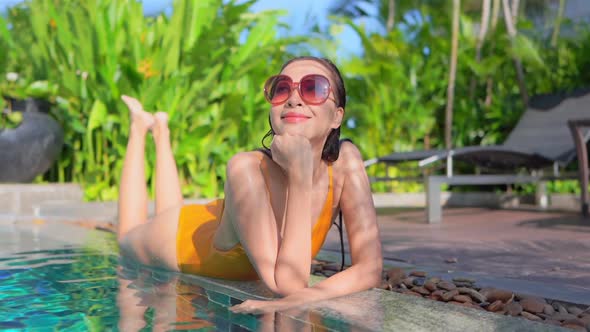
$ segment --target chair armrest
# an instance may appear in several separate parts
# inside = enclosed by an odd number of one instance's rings
[[[585,138],[582,131],[582,127],[590,127],[590,117],[585,119],[572,119],[568,121],[568,124],[576,146],[581,190],[581,203],[582,213],[585,217],[589,215],[590,203],[590,194],[588,191],[589,178],[590,174],[588,162],[588,153],[586,145],[588,139],[587,134]]]

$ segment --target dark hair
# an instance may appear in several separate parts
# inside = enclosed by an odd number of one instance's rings
[[[328,59],[311,56],[299,56],[301,57],[296,57],[286,62],[282,67],[280,71],[282,72],[287,66],[293,62],[307,60],[314,61],[322,65],[331,72],[335,83],[334,92],[336,99],[336,106],[345,109],[346,101],[346,92],[342,76],[339,70],[333,62]],[[331,130],[324,145],[322,153],[322,159],[328,162],[333,162],[337,160],[339,156],[340,142],[340,127]],[[272,125],[269,118],[269,123],[271,127],[262,139],[262,144],[264,148],[269,149],[264,142],[266,138],[274,136]]]

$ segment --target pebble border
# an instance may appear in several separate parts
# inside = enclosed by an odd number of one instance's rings
[[[403,268],[395,267],[382,272],[382,282],[379,288],[399,293],[448,303],[509,316],[525,318],[534,321],[566,328],[582,332],[590,332],[590,306],[586,307],[544,298],[521,294],[506,290],[489,287],[479,287],[475,279],[467,278],[454,278],[450,281],[434,276],[428,276],[426,272],[414,270],[407,272]],[[329,261],[313,260],[311,274],[329,277],[340,271],[340,265]]]

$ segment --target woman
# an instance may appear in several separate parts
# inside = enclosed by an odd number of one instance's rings
[[[205,205],[184,205],[177,173],[170,145],[166,113],[148,114],[137,100],[126,96],[122,98],[131,111],[131,127],[120,187],[118,239],[123,253],[145,264],[182,272],[222,278],[245,280],[260,279],[272,291],[285,297],[274,301],[246,301],[232,308],[236,312],[264,312],[285,309],[305,302],[326,299],[368,289],[379,285],[382,267],[381,248],[369,181],[358,149],[350,142],[338,143],[346,99],[343,81],[338,69],[328,60],[312,57],[299,57],[286,63],[278,76],[271,77],[265,84],[265,96],[271,105],[270,116],[272,143],[266,153],[256,151],[237,153],[228,163],[224,200],[217,200]],[[352,266],[312,287],[308,287],[311,261],[319,249],[338,210],[342,210],[348,235]],[[156,213],[153,219],[147,220],[147,195],[144,170],[144,154],[145,136],[149,130],[153,134],[156,151]]]

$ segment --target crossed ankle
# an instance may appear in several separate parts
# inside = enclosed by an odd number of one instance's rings
[[[132,123],[130,126],[130,135],[140,135],[145,136],[147,133],[151,128],[143,124],[137,123]]]

